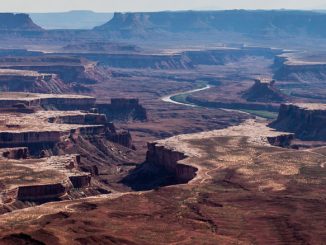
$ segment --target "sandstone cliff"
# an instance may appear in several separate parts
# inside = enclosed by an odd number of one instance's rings
[[[306,140],[326,140],[326,108],[324,104],[282,104],[280,107],[279,114],[277,120],[273,122],[270,126],[279,130],[287,131],[295,133],[298,138]]]

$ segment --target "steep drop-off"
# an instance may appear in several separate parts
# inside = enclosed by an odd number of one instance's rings
[[[326,108],[324,104],[282,104],[280,107],[279,114],[277,120],[272,123],[271,122],[271,126],[279,130],[287,131],[292,132],[299,138],[306,140],[326,140]]]

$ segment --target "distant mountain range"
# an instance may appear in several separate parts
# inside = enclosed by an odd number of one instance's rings
[[[69,11],[71,12],[53,13],[31,13],[30,16],[34,22],[45,29],[91,29],[96,26],[101,25],[109,21],[113,17],[113,13],[97,13],[90,11]]]
[[[173,12],[137,13],[116,13],[110,21],[93,29],[96,31],[112,33],[116,35],[120,33],[122,37],[143,36],[147,37],[167,33],[173,34],[182,33],[191,33],[195,34],[204,32],[209,33],[219,32],[236,33],[248,36],[283,36],[304,35],[312,37],[326,37],[326,30],[325,26],[326,20],[326,14],[310,11],[258,11],[236,10],[231,10],[227,11],[195,11]]]
[[[301,45],[305,43],[311,45],[312,39],[319,45],[324,45],[320,39],[326,39],[326,13],[313,11],[291,11],[285,10],[263,11],[232,10],[228,11],[194,11],[172,12],[132,13],[115,13],[113,17],[109,14],[101,14],[85,11],[76,11],[67,13],[37,14],[44,21],[37,20],[36,16],[32,13],[33,20],[26,14],[0,14],[0,29],[2,33],[3,40],[9,40],[14,36],[16,41],[18,36],[27,39],[33,39],[33,43],[38,42],[52,42],[56,40],[61,42],[87,43],[87,48],[93,49],[94,44],[118,41],[129,43],[134,40],[143,43],[147,41],[164,44],[173,41],[183,43],[213,43],[217,42],[228,43],[253,43],[257,45],[265,43],[273,44],[282,43],[282,45],[295,44]],[[98,22],[102,23],[91,29],[84,28],[94,26]],[[47,30],[47,28],[61,29],[59,30]],[[50,21],[46,25],[46,20]],[[72,28],[77,30],[66,29]]]

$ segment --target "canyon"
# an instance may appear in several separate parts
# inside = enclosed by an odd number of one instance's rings
[[[146,243],[149,236],[155,236],[157,242],[166,243],[166,237],[161,233],[163,229],[171,235],[168,242],[201,243],[202,239],[212,244],[217,241],[250,243],[254,240],[259,243],[278,243],[285,240],[291,243],[301,242],[314,243],[322,242],[321,237],[324,212],[321,207],[325,204],[323,198],[325,194],[321,187],[325,181],[322,165],[325,161],[325,147],[312,150],[299,151],[270,145],[267,138],[282,137],[284,142],[289,140],[291,134],[273,131],[263,123],[251,120],[237,126],[215,131],[177,136],[149,145],[149,160],[155,160],[154,164],[163,164],[171,170],[180,164],[197,169],[195,175],[187,184],[167,187],[148,192],[128,193],[121,195],[103,196],[96,198],[88,198],[84,201],[76,200],[66,201],[63,206],[58,203],[49,203],[37,207],[37,214],[30,208],[18,211],[14,216],[5,215],[0,218],[2,238],[3,242],[23,241],[27,239],[47,243],[50,239],[58,244],[63,243],[66,239],[75,244],[81,242],[107,242],[114,240],[120,243]],[[19,224],[26,227],[33,223],[28,229],[22,230],[16,225],[8,227],[12,220],[19,220]],[[193,172],[183,169],[175,171],[182,177]],[[146,231],[147,236],[139,235],[139,227],[143,227]],[[297,217],[297,213],[304,214],[309,206],[309,216],[301,215]],[[109,218],[104,222],[99,218],[104,215]],[[321,173],[317,179],[313,175],[317,172]],[[73,230],[77,222],[79,229]],[[88,230],[90,221],[93,229]],[[81,214],[87,210],[87,216]],[[125,210],[125,205],[129,207],[128,211]],[[124,231],[128,226],[128,234]]]
[[[117,13],[92,29],[45,29],[32,22],[36,14],[0,14],[2,34],[0,47],[0,244],[271,244],[322,244],[325,239],[326,134],[325,129],[325,32],[322,24],[326,14],[312,11],[259,11],[233,10],[229,11],[197,11]],[[37,15],[45,21],[58,13]],[[84,25],[82,16],[79,23],[65,23],[78,26]],[[52,20],[51,24],[63,25],[61,20]]]

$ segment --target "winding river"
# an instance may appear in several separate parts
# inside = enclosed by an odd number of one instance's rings
[[[207,85],[204,87],[187,91],[183,92],[176,93],[162,97],[161,99],[162,101],[176,104],[188,106],[192,107],[196,107],[196,105],[190,103],[184,102],[180,102],[173,99],[173,97],[183,95],[189,95],[193,93],[201,91],[206,90],[212,87],[213,86]]]

